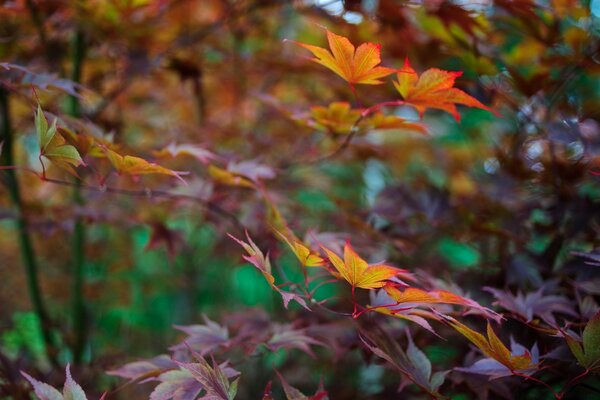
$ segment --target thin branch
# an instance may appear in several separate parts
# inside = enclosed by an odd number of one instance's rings
[[[227,219],[241,232],[245,232],[246,229],[236,216],[215,203],[192,195],[179,194],[160,190],[153,190],[148,188],[140,190],[124,189],[105,186],[96,186],[81,184],[79,187],[84,190],[102,193],[110,193],[135,197],[154,198],[163,198],[173,200],[186,200],[199,204],[208,211],[214,214]],[[76,183],[50,178],[39,177],[44,181],[60,185],[73,187]]]

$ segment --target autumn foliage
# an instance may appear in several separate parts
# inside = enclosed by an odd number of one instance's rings
[[[594,1],[322,1],[219,0],[53,1],[7,1],[0,9],[0,232],[0,399],[82,400],[148,398],[152,400],[237,399],[600,399],[600,124],[598,110],[600,94],[600,2]]]

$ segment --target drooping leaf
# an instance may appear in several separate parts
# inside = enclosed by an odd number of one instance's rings
[[[374,289],[383,287],[390,279],[400,274],[410,276],[409,271],[381,264],[370,265],[354,251],[349,242],[346,242],[344,249],[344,261],[331,250],[323,246],[322,247],[331,263],[339,275],[349,283],[354,288]]]
[[[419,76],[415,70],[411,67],[407,58],[404,67],[396,73],[398,81],[394,81],[394,85],[403,98],[404,102],[415,107],[421,116],[427,108],[434,108],[446,111],[453,115],[457,121],[461,119],[456,107],[457,104],[484,109],[498,115],[495,111],[480,102],[460,89],[454,88],[456,78],[462,75],[462,72],[452,72],[434,68],[428,69]]]
[[[229,186],[233,186],[251,188],[255,188],[255,184],[249,179],[241,174],[232,172],[227,170],[211,164],[208,169],[208,172],[215,182],[221,184]]]
[[[486,375],[491,379],[496,379],[512,375],[514,373],[507,366],[493,358],[484,358],[475,362],[469,367],[459,367],[454,370],[474,374]],[[510,350],[511,354],[520,355],[530,354],[532,366],[536,366],[539,362],[539,351],[536,343],[531,350],[526,349],[525,347],[517,343],[511,338],[511,348]],[[530,371],[523,371],[526,373],[534,372],[532,368]]]
[[[173,177],[179,180],[185,184],[185,180],[180,176],[186,174],[185,172],[174,171],[151,162],[139,157],[127,155],[122,155],[106,147],[102,147],[103,151],[110,162],[119,174],[131,175],[133,176],[153,174],[165,175]]]
[[[487,325],[487,338],[481,334],[475,331],[451,317],[446,317],[446,319],[452,327],[464,336],[483,352],[484,354],[505,366],[511,371],[525,371],[534,368],[535,364],[532,360],[531,354],[527,351],[523,354],[513,354],[502,342],[497,336],[489,323]]]
[[[372,43],[363,43],[357,48],[345,37],[337,35],[328,30],[326,30],[330,50],[316,46],[292,41],[294,43],[307,49],[315,56],[312,60],[322,65],[331,70],[352,85],[355,84],[382,84],[380,79],[393,73],[395,70],[387,67],[377,66],[381,63],[380,54],[380,46]]]

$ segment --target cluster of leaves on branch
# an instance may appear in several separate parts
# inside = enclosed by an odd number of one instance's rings
[[[147,398],[153,400],[399,398],[563,399],[600,398],[600,175],[600,2],[570,0],[524,1],[492,0],[471,4],[455,1],[289,1],[252,0],[16,1],[0,7],[0,125],[2,190],[0,196],[0,303],[9,305],[0,315],[0,397],[60,400]]]

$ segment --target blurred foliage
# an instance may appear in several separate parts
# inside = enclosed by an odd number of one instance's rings
[[[549,386],[564,399],[600,398],[597,368],[585,355],[594,342],[600,282],[600,4],[597,0],[485,0],[481,1],[413,0],[12,0],[0,5],[0,156],[0,398],[30,399],[31,387],[19,371],[61,388],[67,362],[90,398],[146,398],[157,384],[123,385],[123,380],[103,373],[130,362],[169,352],[174,360],[208,366],[211,373],[223,372],[232,383],[241,372],[236,399],[260,399],[272,380],[273,398],[286,398],[286,384],[323,399],[320,379],[331,398],[428,398],[438,395],[433,376],[444,372],[438,393],[453,399],[553,399]],[[307,267],[306,278],[289,248],[272,231],[284,227],[313,249],[326,246],[339,254],[348,239],[366,261],[388,263],[413,272],[424,290],[447,290],[500,312],[505,320],[492,326],[509,352],[539,354],[540,367],[527,373],[543,383],[507,372],[504,364],[487,374],[472,369],[494,361],[453,329],[454,317],[486,337],[486,312],[432,305],[424,311],[448,315],[431,324],[441,339],[422,325],[370,311],[351,319],[352,300],[347,282],[330,282],[318,287],[323,269]],[[382,66],[401,69],[407,57],[419,75],[431,68],[462,72],[455,86],[502,115],[459,105],[460,121],[440,110],[427,109],[422,120],[413,107],[403,104],[389,77],[384,85],[349,85],[342,78],[308,59],[310,52],[283,39],[329,48],[323,26],[355,43],[380,43]],[[274,279],[283,291],[299,293],[304,281],[315,294],[307,301],[312,313],[293,302],[285,310],[280,297],[227,233],[243,239],[245,230],[271,259]],[[57,117],[61,146],[75,146],[85,163],[71,173],[40,149],[34,117],[39,103],[50,125]],[[219,330],[205,319],[229,331],[229,337],[213,349],[190,344],[203,360],[170,347],[188,337],[174,327],[202,324]],[[142,158],[131,168],[108,161],[108,151]],[[364,306],[377,304],[374,293],[358,290],[355,301]],[[186,371],[173,361],[150,370],[157,376],[167,370]],[[392,119],[383,121],[362,113],[372,107]],[[133,173],[145,161],[156,174]]]

